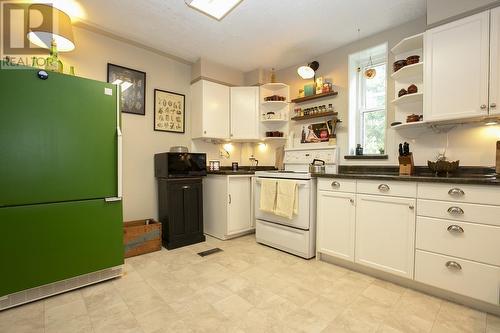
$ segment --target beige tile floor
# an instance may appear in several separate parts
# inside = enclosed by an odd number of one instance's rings
[[[307,261],[255,243],[253,235],[225,242],[210,238],[204,243],[171,251],[162,251],[126,260],[124,277],[43,300],[0,313],[0,332],[69,332],[73,333],[86,332],[120,333],[129,332],[157,333],[164,332],[434,332],[500,332],[500,318],[445,301],[336,266],[314,260]],[[195,253],[216,246],[225,251],[202,258]]]

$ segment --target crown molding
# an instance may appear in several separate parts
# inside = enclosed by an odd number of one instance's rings
[[[87,21],[80,20],[72,23],[74,26],[83,29],[93,32],[118,41],[123,42],[156,54],[170,59],[184,64],[192,66],[194,63],[185,59],[168,53],[155,48],[116,34],[108,31],[101,27]]]

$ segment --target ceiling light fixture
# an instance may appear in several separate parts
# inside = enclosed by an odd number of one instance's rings
[[[308,79],[315,78],[315,73],[319,67],[319,63],[317,61],[313,61],[305,66],[300,66],[297,70],[298,75],[303,79]]]
[[[43,48],[50,48],[52,41],[55,41],[59,52],[65,52],[72,51],[75,47],[71,19],[66,13],[48,4],[33,4],[29,7],[30,13],[35,12],[39,12],[42,17],[51,17],[53,20],[41,20],[36,27],[31,27],[35,25],[34,22],[30,22],[35,18],[29,15],[29,23],[30,29],[27,36],[31,43]]]
[[[185,0],[185,2],[188,6],[197,10],[215,19],[220,21],[240,3],[244,0]]]

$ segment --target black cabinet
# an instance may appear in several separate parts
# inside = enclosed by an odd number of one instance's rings
[[[158,178],[159,208],[159,217],[162,224],[163,235],[162,236],[164,246],[168,249],[172,249],[196,243],[205,241],[205,237],[203,233],[203,215],[202,178],[188,178],[174,179]]]

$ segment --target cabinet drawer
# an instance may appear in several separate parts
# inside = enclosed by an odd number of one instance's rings
[[[336,178],[332,179],[326,179],[322,178],[324,179],[318,179],[318,190],[333,191],[348,192],[352,193],[356,192],[356,180],[350,179],[340,179]]]
[[[500,206],[479,205],[477,204],[437,201],[423,200],[419,199],[417,202],[417,215],[422,216],[431,217],[461,221],[494,225],[500,226]]]
[[[469,185],[455,184],[445,184],[423,183],[418,183],[418,198],[460,202],[471,203],[485,204],[500,205],[500,187],[492,186]]]
[[[415,280],[427,284],[463,295],[498,305],[499,301],[500,268],[498,267],[474,262],[462,259],[417,250],[415,258]]]
[[[494,265],[500,265],[500,227],[437,219],[433,218],[417,217],[416,242],[416,247],[420,249],[472,260]]]
[[[416,183],[411,182],[383,181],[361,180],[357,182],[357,193],[373,194],[393,196],[408,197],[416,197]]]

